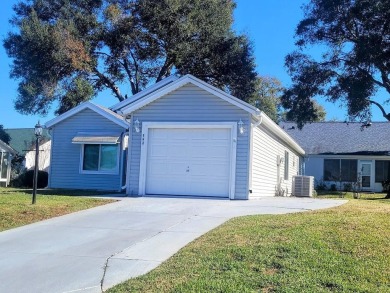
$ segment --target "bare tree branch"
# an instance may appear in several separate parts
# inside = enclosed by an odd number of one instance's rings
[[[381,111],[384,118],[386,118],[389,122],[390,120],[390,113],[387,113],[386,115],[386,113],[382,105],[381,106],[378,102],[371,100],[369,100],[370,103],[376,105]]]
[[[103,74],[100,72],[99,72],[97,68],[94,68],[93,70],[94,72],[105,85],[110,88],[118,99],[119,101],[123,101],[124,99],[123,95],[121,94],[119,89],[115,84],[115,83],[108,78]]]

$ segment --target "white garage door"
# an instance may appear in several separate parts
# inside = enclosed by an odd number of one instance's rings
[[[227,128],[222,128],[218,129],[212,128],[170,128],[166,129],[156,128],[150,128],[148,132],[148,148],[147,153],[145,194],[185,195],[228,197],[229,193],[230,162],[231,154],[231,130]]]

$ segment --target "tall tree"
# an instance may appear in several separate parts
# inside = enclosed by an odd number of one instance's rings
[[[120,88],[128,88],[133,95],[150,83],[158,81],[174,73],[182,74],[191,73],[246,101],[253,92],[256,77],[254,59],[251,44],[246,36],[236,34],[232,28],[233,19],[232,15],[235,5],[233,0],[57,0],[24,0],[14,6],[15,15],[10,22],[19,30],[9,33],[4,42],[5,50],[12,59],[11,77],[19,80],[18,96],[15,107],[21,113],[45,114],[53,101],[60,101],[57,113],[61,113],[86,100],[90,99],[103,89],[109,89],[120,102],[128,96],[122,92]]]
[[[284,89],[279,79],[274,77],[264,76],[258,76],[256,84],[256,90],[249,102],[258,108],[270,117],[273,121],[277,123],[279,119],[280,105],[280,98],[282,94]]]
[[[11,139],[11,138],[8,133],[4,130],[3,125],[0,125],[0,140],[1,140],[7,144],[9,144],[9,143]]]
[[[258,76],[256,84],[256,90],[248,102],[250,103],[258,108],[270,117],[273,121],[277,123],[281,121],[293,121],[295,117],[291,116],[293,113],[288,112],[282,107],[281,102],[281,98],[285,90],[280,80],[274,77],[264,76]],[[314,122],[325,121],[326,116],[326,112],[324,108],[319,104],[315,101],[313,101],[313,105],[316,115]]]
[[[282,98],[283,106],[291,111],[300,128],[306,122],[315,120],[316,115],[312,99],[317,96],[324,96],[330,101],[334,102],[339,100],[346,104],[351,118],[367,119],[371,116],[370,105],[378,106],[386,119],[390,121],[390,113],[386,113],[382,105],[373,99],[378,89],[383,89],[390,94],[390,0],[311,0],[304,8],[304,19],[297,25],[296,34],[298,50],[286,56],[286,65],[293,81],[293,85],[288,89]],[[324,50],[319,59],[304,54],[305,49],[314,46]]]
[[[313,116],[310,121],[311,122],[322,122],[326,121],[326,116],[327,114],[325,108],[315,100],[311,98],[311,110],[313,114]],[[300,111],[299,112],[295,111],[290,111],[283,109],[285,110],[281,112],[280,116],[281,116],[280,120],[285,121],[299,121],[299,119],[302,115]]]

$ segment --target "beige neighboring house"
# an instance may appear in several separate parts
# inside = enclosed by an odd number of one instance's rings
[[[0,186],[4,186],[7,187],[10,181],[11,165],[12,156],[16,154],[16,151],[11,147],[7,144],[1,140],[0,141]]]
[[[5,129],[5,132],[7,132],[11,138],[9,144],[16,152],[20,156],[25,156],[24,165],[27,170],[33,169],[35,165],[35,144],[36,138],[34,132],[34,128],[16,128],[14,129]],[[41,137],[39,143],[39,170],[49,172],[50,162],[51,140],[50,135],[46,129],[44,129]]]
[[[39,170],[49,172],[50,162],[50,161],[51,139],[50,141],[43,142],[39,147],[40,152],[39,155]],[[33,149],[33,150],[26,152],[25,159],[25,166],[27,170],[33,169],[35,165],[35,145]]]

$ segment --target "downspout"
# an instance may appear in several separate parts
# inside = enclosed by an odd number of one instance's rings
[[[122,185],[123,179],[124,163],[124,148],[123,150],[124,142],[124,137],[129,133],[128,130],[126,130],[122,132],[120,138],[121,144],[120,142],[121,148],[121,156],[120,160],[121,164],[120,173],[120,185],[121,187],[119,191],[121,192],[122,191],[125,189],[126,189],[126,183],[123,187]]]
[[[52,177],[51,175],[52,173],[52,163],[53,153],[54,137],[53,130],[52,128],[48,128],[44,127],[47,129],[50,136],[51,141],[50,148],[50,163],[48,171],[48,184],[47,188],[51,188],[52,180],[51,181]]]
[[[259,124],[260,126],[263,120],[262,116],[261,115],[260,113],[259,115],[259,119],[255,124],[254,122],[253,127],[255,127],[255,128],[259,126]]]
[[[249,193],[250,195],[253,191],[252,184],[252,178],[253,168],[252,164],[253,160],[253,143],[254,145],[253,136],[253,129],[256,128],[261,125],[261,124],[263,120],[260,112],[257,116],[259,119],[258,121],[252,124],[251,135],[250,149],[249,162],[249,180],[248,184],[249,188]]]

